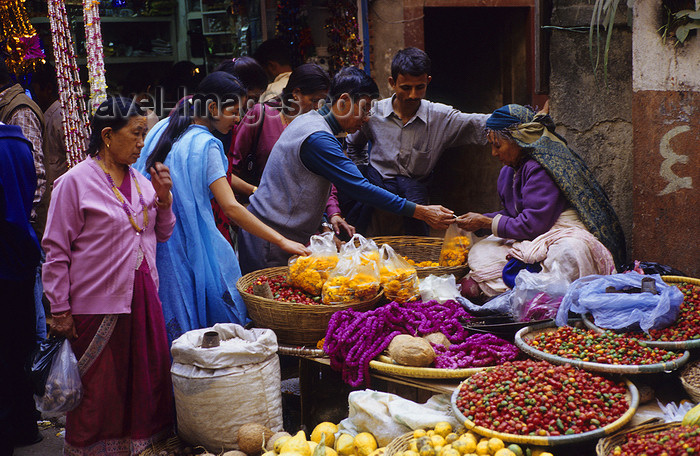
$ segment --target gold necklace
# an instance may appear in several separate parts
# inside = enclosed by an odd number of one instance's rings
[[[121,193],[118,189],[111,175],[106,168],[99,156],[95,156],[95,160],[104,172],[111,186],[113,192],[119,201],[131,224],[137,233],[140,233],[144,231],[148,225],[148,214],[146,205],[138,182],[135,177],[133,170],[130,166],[128,168],[131,178],[135,184],[139,197],[139,201],[142,207],[144,224],[143,227],[139,227],[135,220],[131,210],[124,199]]]

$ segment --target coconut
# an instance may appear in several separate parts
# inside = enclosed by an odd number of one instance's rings
[[[423,339],[427,340],[430,343],[437,345],[442,345],[446,348],[450,347],[451,343],[447,337],[442,332],[436,332],[423,336]]]
[[[274,432],[265,426],[258,423],[246,423],[239,428],[238,433],[238,443],[240,450],[249,455],[259,455],[263,450],[263,443],[273,436]]]
[[[247,456],[246,453],[243,452],[238,450],[232,450],[224,453],[220,456]]]
[[[390,356],[397,364],[409,366],[420,367],[429,366],[433,361],[436,355],[434,350],[428,341],[420,337],[416,337],[404,334],[394,337],[389,345],[388,349]]]

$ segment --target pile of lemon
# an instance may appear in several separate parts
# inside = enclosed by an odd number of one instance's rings
[[[435,425],[434,429],[427,430],[421,429],[413,431],[413,438],[408,441],[407,450],[397,452],[392,456],[526,456],[526,452],[533,456],[552,456],[551,453],[544,452],[536,450],[524,452],[518,444],[507,444],[498,438],[488,438],[480,437],[470,431],[459,433],[453,432],[452,426],[446,422],[440,422]]]
[[[323,440],[325,456],[381,456],[385,448],[378,448],[377,441],[371,433],[363,432],[354,437],[348,434],[341,433],[336,440],[335,435],[338,431],[338,426],[331,422],[323,422],[315,427],[307,441],[305,431],[299,431],[295,436],[284,435],[271,442],[267,452],[262,456],[324,456],[318,446]]]

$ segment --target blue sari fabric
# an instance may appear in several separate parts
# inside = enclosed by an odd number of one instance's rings
[[[583,160],[567,146],[564,140],[554,132],[554,124],[549,116],[537,114],[527,107],[511,104],[498,109],[487,122],[486,128],[497,131],[503,130],[513,133],[513,139],[522,147],[527,149],[530,156],[544,168],[564,194],[569,203],[577,212],[583,224],[611,252],[617,266],[624,264],[626,257],[626,249],[625,238],[618,218],[605,192]],[[533,133],[539,130],[533,124],[540,124],[541,135],[533,137]]]
[[[164,163],[169,168],[173,184],[173,210],[177,219],[172,236],[167,242],[158,244],[156,258],[158,275],[160,279],[159,294],[162,303],[168,336],[170,342],[189,330],[212,326],[216,323],[232,322],[244,325],[249,321],[246,314],[246,307],[236,288],[236,282],[241,276],[238,260],[231,246],[217,229],[210,201],[212,197],[207,180],[207,175],[209,156],[208,151],[213,144],[221,151],[221,168],[224,175],[227,162],[221,142],[217,139],[203,126],[191,125],[174,144]],[[168,123],[168,118],[157,123],[147,137],[141,155],[134,168],[148,176],[145,167],[146,160],[154,148]]]

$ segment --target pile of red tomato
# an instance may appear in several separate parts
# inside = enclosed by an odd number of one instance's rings
[[[263,275],[256,279],[256,284],[261,285],[265,283],[269,285],[273,295],[273,299],[279,301],[300,304],[309,304],[313,305],[320,304],[321,300],[320,296],[312,296],[292,286],[286,281],[286,277],[282,275],[270,277]],[[249,293],[253,294],[253,285],[250,285],[246,291]]]
[[[676,455],[695,454],[700,451],[700,427],[696,426],[677,426],[671,428],[645,434],[637,434],[631,433],[627,435],[627,441],[622,445],[613,449],[612,456],[634,456],[645,455],[649,456]]]
[[[681,305],[678,317],[675,323],[669,327],[658,330],[650,330],[649,336],[643,333],[634,335],[640,338],[659,341],[683,341],[696,339],[700,339],[700,286],[683,282],[675,284],[684,295],[684,299]]]
[[[617,383],[592,373],[565,366],[556,366],[544,361],[511,361],[475,374],[462,383],[456,402],[457,407],[467,419],[484,428],[508,434],[537,436],[552,436],[578,434],[602,428],[620,418],[629,407],[626,395],[627,388],[624,383]]]
[[[542,333],[527,342],[532,347],[547,353],[570,359],[607,364],[624,365],[644,365],[667,362],[682,356],[681,354],[647,346],[635,338],[609,331],[603,333],[566,326],[559,328],[555,331]]]

